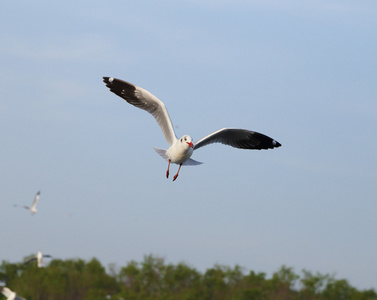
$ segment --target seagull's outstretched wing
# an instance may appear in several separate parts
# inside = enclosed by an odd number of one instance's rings
[[[32,210],[34,208],[35,209],[40,196],[40,191],[38,191],[36,195],[32,205],[31,208]]]
[[[1,290],[1,292],[6,298],[7,296],[7,300],[25,300],[24,298],[20,297],[14,292],[8,288],[7,287],[3,287]]]
[[[271,149],[282,146],[281,144],[275,140],[267,136],[260,133],[243,129],[223,128],[208,135],[202,138],[195,143],[194,144],[194,151],[202,147],[212,143],[220,143],[231,146],[236,148],[245,149],[253,149],[257,150],[266,149]]]
[[[9,289],[10,288],[4,287],[1,289],[1,293],[6,297],[7,297],[7,300],[12,300],[16,299],[16,293]]]
[[[158,123],[163,133],[168,144],[171,145],[176,141],[176,137],[173,126],[164,103],[148,91],[125,81],[110,77],[103,77],[105,83],[108,88],[110,88],[110,91],[121,97],[129,103],[152,114]]]
[[[3,287],[1,290],[1,292],[5,297],[9,297],[14,294],[14,292],[8,288],[7,287]]]
[[[33,256],[33,257],[26,258],[24,261],[24,264],[27,264],[35,260],[37,260],[37,257]]]
[[[14,204],[12,205],[15,207],[21,207],[29,210],[31,208],[29,206]]]

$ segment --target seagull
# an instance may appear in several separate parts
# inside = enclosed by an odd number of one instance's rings
[[[173,163],[179,165],[178,171],[173,178],[174,182],[177,178],[182,165],[198,165],[202,163],[192,159],[191,156],[194,150],[213,143],[220,143],[241,149],[253,149],[257,150],[266,149],[272,149],[282,146],[279,142],[267,136],[257,132],[244,129],[228,128],[223,128],[203,137],[194,143],[192,137],[188,135],[183,135],[179,140],[177,137],[167,110],[163,102],[146,90],[142,88],[125,81],[111,77],[103,77],[103,81],[110,90],[110,91],[119,96],[131,104],[150,113],[156,120],[162,131],[167,142],[171,146],[166,150],[153,147],[160,156],[168,161],[168,167],[166,173],[168,179],[170,164]]]
[[[37,211],[36,206],[40,196],[40,191],[38,191],[34,199],[33,203],[31,207],[27,206],[13,205],[17,207],[17,206],[22,207],[29,210],[33,216]]]
[[[51,255],[46,254],[44,255],[43,256],[41,251],[38,251],[37,255],[32,256],[24,260],[24,264],[30,263],[32,261],[36,260],[37,262],[38,267],[40,268],[44,267],[43,258],[44,257],[51,257]]]
[[[7,287],[3,287],[1,290],[1,292],[6,298],[7,296],[7,300],[23,300],[25,299],[18,296],[17,295],[17,294],[8,288]]]

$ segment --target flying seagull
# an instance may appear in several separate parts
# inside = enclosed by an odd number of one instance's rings
[[[43,258],[46,257],[51,257],[51,255],[46,254],[44,255],[43,256],[41,251],[38,251],[37,255],[32,256],[24,260],[24,264],[30,263],[32,261],[36,260],[37,262],[38,267],[40,268],[44,267]]]
[[[150,113],[155,118],[161,129],[167,142],[170,146],[167,150],[154,148],[159,155],[168,161],[168,167],[166,173],[168,179],[170,164],[174,163],[180,166],[172,181],[177,179],[180,170],[182,165],[198,165],[203,163],[194,160],[190,158],[194,151],[204,146],[214,143],[220,143],[242,149],[253,149],[257,150],[266,149],[272,149],[282,146],[279,142],[267,136],[257,132],[244,129],[224,128],[216,131],[194,142],[190,135],[185,135],[178,139],[176,135],[170,118],[164,103],[148,91],[142,88],[122,80],[110,77],[102,77],[110,91],[121,97],[129,103]]]
[[[22,207],[29,210],[33,216],[37,211],[36,206],[40,196],[40,191],[38,191],[35,197],[31,207],[27,206],[13,205],[17,207],[17,206]]]
[[[7,287],[3,287],[1,290],[1,292],[6,298],[7,296],[7,300],[25,300],[25,299],[18,296],[17,295],[17,294],[8,288]]]

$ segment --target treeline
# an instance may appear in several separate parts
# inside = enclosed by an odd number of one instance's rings
[[[141,299],[188,300],[227,299],[246,300],[257,299],[264,300],[273,299],[316,300],[329,299],[362,300],[377,299],[377,294],[373,289],[361,291],[353,287],[345,279],[337,280],[332,275],[314,274],[305,270],[299,275],[290,268],[283,266],[268,279],[265,273],[256,273],[252,271],[246,274],[242,268],[237,265],[233,268],[216,265],[202,273],[183,263],[175,264],[166,264],[164,259],[150,255],[141,262],[130,261],[125,267],[117,268],[113,265],[108,272],[95,257],[87,262],[81,259],[65,260],[54,259],[45,268],[38,268],[35,264],[11,263],[3,261],[0,267],[0,279],[5,279],[7,287],[28,300],[102,300],[107,299],[118,300]],[[3,295],[0,299],[6,299]]]

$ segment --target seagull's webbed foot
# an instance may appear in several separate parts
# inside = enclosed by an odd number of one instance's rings
[[[174,182],[177,178],[179,174],[179,172],[181,168],[182,164],[180,164],[179,168],[176,174],[173,178],[173,180]]]
[[[170,177],[169,176],[169,171],[171,160],[169,160],[168,167],[166,173],[166,178]]]

